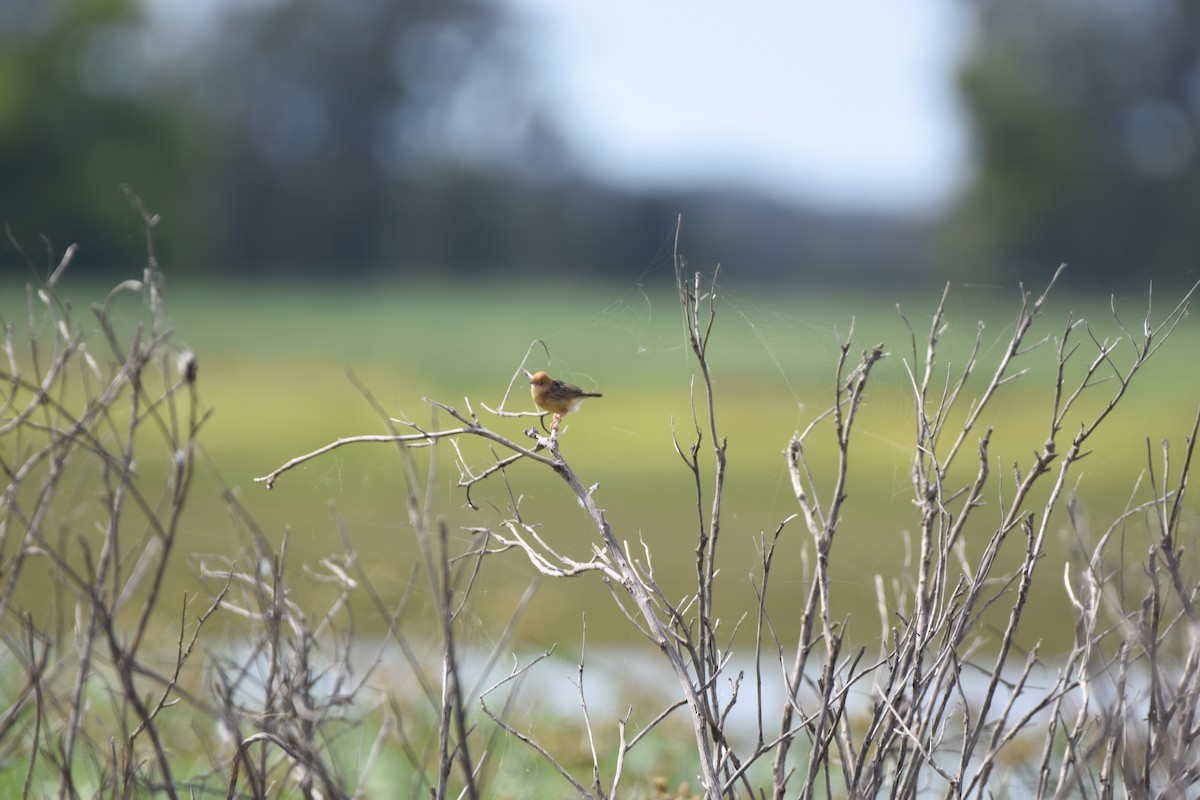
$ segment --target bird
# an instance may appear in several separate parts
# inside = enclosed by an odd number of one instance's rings
[[[556,431],[557,425],[563,416],[576,409],[586,397],[602,397],[601,393],[585,392],[577,386],[553,379],[544,370],[531,375],[531,396],[537,406],[543,410],[554,414],[550,430],[552,434]]]

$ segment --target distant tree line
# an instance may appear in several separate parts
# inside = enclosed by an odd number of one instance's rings
[[[1144,3],[1097,3],[1086,0],[976,0],[979,37],[960,74],[961,93],[974,136],[977,173],[960,202],[951,210],[944,229],[959,257],[984,274],[1000,276],[1050,269],[1058,262],[1071,262],[1074,280],[1100,278],[1102,283],[1184,272],[1200,267],[1200,102],[1200,4],[1193,0],[1156,0]]]
[[[165,221],[157,236],[176,269],[268,276],[392,272],[464,275],[534,273],[554,264],[565,275],[637,274],[662,250],[682,212],[690,250],[766,279],[908,278],[942,273],[985,279],[1032,278],[1070,260],[1074,276],[1130,277],[1192,267],[1197,249],[1192,222],[1200,208],[1200,23],[1195,2],[1168,0],[1127,8],[1075,0],[1054,4],[975,1],[980,30],[961,72],[962,95],[974,136],[977,173],[941,220],[917,221],[799,207],[715,185],[690,192],[625,191],[581,178],[568,149],[531,97],[517,35],[501,4],[469,0],[346,3],[321,0],[222,5],[224,11],[183,23],[135,0],[11,5],[0,11],[0,218],[24,250],[82,244],[79,264],[98,269],[125,263],[141,241],[139,222],[117,187],[130,185]],[[7,241],[0,245],[0,267],[23,262]]]

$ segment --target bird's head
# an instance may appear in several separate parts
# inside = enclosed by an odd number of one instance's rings
[[[553,380],[544,371],[540,371],[533,374],[530,378],[531,385],[541,388],[545,388],[549,387]]]

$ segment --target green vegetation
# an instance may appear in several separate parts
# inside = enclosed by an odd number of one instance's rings
[[[252,481],[287,460],[343,436],[385,431],[346,373],[351,370],[392,416],[430,424],[429,397],[464,410],[466,397],[480,416],[497,407],[532,340],[545,340],[551,361],[536,347],[529,363],[606,394],[567,419],[562,446],[586,480],[599,483],[617,533],[679,555],[657,564],[661,581],[682,586],[693,576],[691,483],[670,443],[672,422],[684,437],[692,428],[688,383],[692,373],[670,289],[649,282],[645,288],[599,284],[555,290],[537,286],[467,285],[273,286],[168,284],[169,316],[180,341],[199,356],[199,399],[212,410],[202,441],[212,468],[200,468],[181,547],[191,554],[225,552],[234,540],[216,478],[233,488],[272,541],[288,531],[293,563],[310,562],[338,547],[333,510],[344,517],[349,534],[382,587],[403,593],[414,554],[393,447],[368,444],[344,448],[293,475],[270,492]],[[725,535],[743,544],[729,549],[726,570],[744,578],[720,607],[743,609],[753,597],[748,577],[758,564],[757,542],[796,510],[782,455],[789,437],[829,405],[837,332],[846,333],[853,318],[859,348],[882,340],[892,355],[878,366],[851,455],[849,495],[871,501],[852,504],[840,530],[843,544],[832,567],[836,579],[863,589],[845,610],[859,636],[878,637],[874,576],[894,577],[905,559],[907,533],[918,524],[910,485],[911,399],[904,361],[912,362],[910,336],[896,310],[898,303],[921,337],[934,304],[931,290],[900,296],[825,292],[784,296],[734,290],[716,300],[721,313],[712,351],[716,398],[730,440]],[[1082,518],[1107,522],[1136,499],[1135,485],[1146,464],[1146,442],[1180,441],[1196,411],[1195,368],[1170,356],[1152,365],[1083,466],[1078,488]],[[534,647],[578,639],[585,610],[593,641],[624,636],[624,622],[608,613],[608,589],[588,577],[545,585],[518,631]],[[992,468],[1010,490],[1012,463],[1025,460],[1044,440],[1053,343],[1031,361],[1044,370],[1009,383],[983,424],[996,426]],[[995,289],[954,289],[944,352],[952,368],[965,359],[980,319],[986,320],[981,349],[994,355],[1012,333],[1013,294]],[[536,475],[521,505],[552,541],[591,536],[570,493],[551,477]],[[441,448],[437,499],[453,536],[465,539],[482,518],[465,507],[452,449]],[[1045,335],[1058,335],[1069,311],[1096,322],[1100,338],[1120,336],[1103,297],[1056,299],[1042,324]],[[520,594],[528,577],[528,565],[518,558],[496,561],[483,584],[500,599]],[[1072,636],[1071,621],[1049,614],[1030,619],[1023,642],[1060,646]],[[1059,560],[1075,545],[1067,518],[1061,514],[1046,557]],[[1125,324],[1140,330],[1145,297],[1132,292],[1117,299]],[[1200,332],[1185,322],[1168,353],[1195,352]],[[777,565],[777,580],[804,591],[799,563]],[[525,381],[517,379],[507,409],[531,410]],[[501,486],[478,488],[475,502],[510,503]],[[1129,521],[1130,549],[1140,553],[1145,529],[1138,517]],[[492,420],[496,428],[516,437],[529,419]],[[188,586],[195,559],[173,564],[177,579]],[[814,452],[831,466],[837,452],[830,438]],[[1042,586],[1046,603],[1060,602],[1061,585]],[[6,319],[20,318],[5,302]]]
[[[679,286],[676,302],[656,287],[371,286],[359,288],[172,285],[164,305],[155,270],[111,293],[3,294],[7,352],[0,455],[10,482],[2,500],[0,614],[11,667],[0,685],[3,786],[83,796],[111,791],[341,796],[402,786],[416,794],[552,792],[564,784],[605,797],[619,783],[635,796],[685,795],[696,775],[728,797],[754,786],[913,787],[935,773],[951,786],[1044,780],[1054,762],[1082,771],[1116,725],[1130,731],[1121,751],[1178,739],[1178,715],[1166,712],[1146,730],[1127,690],[1146,672],[1168,709],[1195,701],[1195,683],[1171,677],[1196,646],[1175,627],[1194,623],[1191,511],[1165,513],[1188,483],[1189,456],[1180,454],[1196,394],[1169,354],[1195,345],[1183,302],[1144,320],[1143,297],[1116,316],[1096,300],[1014,312],[1008,294],[957,291],[929,334],[930,300],[859,295],[766,296],[726,284]],[[530,407],[524,366],[606,392],[564,423],[558,438],[524,434],[533,419],[502,416]],[[1158,747],[1150,774],[1104,771],[1103,786],[1179,780],[1179,761]],[[411,447],[336,440],[389,429],[392,416]],[[1018,720],[996,687],[1048,711]],[[1079,489],[1078,504],[1049,495],[1061,469]],[[919,447],[911,417],[913,382],[924,384]],[[1131,376],[1175,334],[1129,394],[1117,376]],[[1141,510],[1104,529],[1124,508],[1158,500],[1163,518]],[[1117,686],[1119,701],[1089,704],[1095,685]],[[1089,436],[1117,397],[1119,423]],[[952,759],[963,745],[958,768],[930,762],[929,752]],[[986,412],[951,446],[979,402]],[[1145,437],[1174,439],[1168,458]],[[1153,479],[1137,481],[1148,454]],[[535,707],[509,701],[534,691]]]

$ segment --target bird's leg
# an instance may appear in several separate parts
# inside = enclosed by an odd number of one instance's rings
[[[562,416],[561,414],[555,414],[552,420],[552,423],[550,429],[551,434],[555,433]]]

